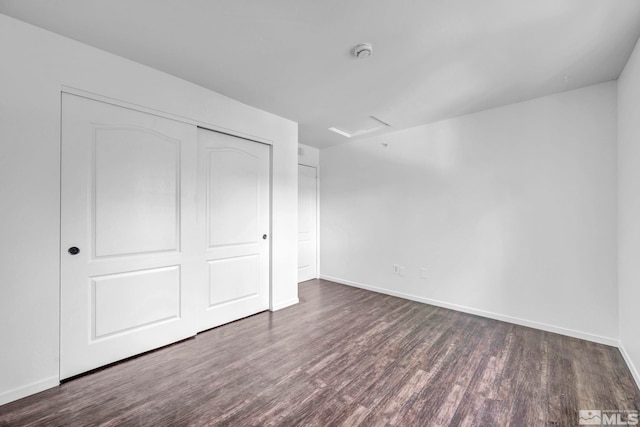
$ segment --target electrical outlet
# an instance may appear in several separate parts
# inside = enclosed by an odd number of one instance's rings
[[[399,265],[395,264],[393,266],[393,273],[395,274],[399,274],[400,270],[400,269]]]
[[[420,278],[423,279],[427,279],[427,269],[425,268],[421,268],[420,271]]]

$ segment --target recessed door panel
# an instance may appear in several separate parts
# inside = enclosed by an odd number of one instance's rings
[[[270,149],[267,145],[211,131],[200,129],[198,134],[199,154],[198,216],[205,219],[200,223],[201,234],[207,238],[203,243],[200,263],[208,269],[208,284],[200,300],[200,329],[205,330],[268,309],[269,293],[270,233],[269,229]]]
[[[298,242],[298,267],[299,271],[308,270],[310,269],[315,270],[314,266],[316,262],[315,252],[315,242],[308,240],[302,240]],[[300,276],[300,281],[309,280],[305,276],[309,274],[307,274]],[[308,278],[314,278],[313,276]]]
[[[192,336],[197,332],[197,299],[204,281],[195,258],[199,244],[196,232],[196,200],[197,130],[194,126],[129,109],[72,95],[63,94],[62,114],[61,215],[61,326],[60,375],[62,379]]]
[[[139,128],[98,127],[95,132],[94,155],[94,184],[93,193],[94,201],[95,257],[177,250],[179,238],[180,172],[180,141],[172,139],[151,130]]]
[[[255,255],[213,260],[209,262],[209,309],[220,304],[235,302],[245,298],[256,296],[260,289],[260,281],[258,276],[259,268],[259,256]]]
[[[93,292],[93,299],[94,339],[100,339],[113,334],[132,332],[139,328],[149,326],[156,323],[179,318],[180,314],[180,266],[172,266],[163,268],[114,274],[92,278]]]
[[[257,163],[259,159],[254,155],[245,151],[233,148],[209,148],[208,153],[208,204],[207,209],[209,225],[209,247],[255,243],[258,237],[259,184],[257,175],[259,171]]]

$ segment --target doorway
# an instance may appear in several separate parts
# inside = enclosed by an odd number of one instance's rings
[[[314,279],[318,277],[317,236],[317,213],[318,209],[317,192],[317,167],[298,164],[298,282]]]
[[[192,124],[81,96],[62,93],[61,192],[60,378],[65,379],[110,363],[190,337],[200,331],[268,309],[270,286],[270,146],[241,138],[199,128]]]

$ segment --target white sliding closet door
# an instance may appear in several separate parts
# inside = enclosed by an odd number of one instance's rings
[[[199,128],[198,206],[199,235],[204,237],[200,262],[206,270],[206,283],[200,298],[199,330],[204,330],[269,309],[270,269],[270,146],[232,136]]]
[[[196,333],[197,299],[201,274],[195,257],[197,248],[196,223],[196,185],[197,127],[117,106],[64,93],[62,103],[61,243],[61,379],[67,378],[103,365],[180,340]]]

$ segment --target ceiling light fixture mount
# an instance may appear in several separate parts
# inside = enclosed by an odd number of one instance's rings
[[[354,47],[352,52],[355,57],[358,58],[364,58],[368,57],[372,54],[373,50],[373,46],[369,43],[360,43]]]

